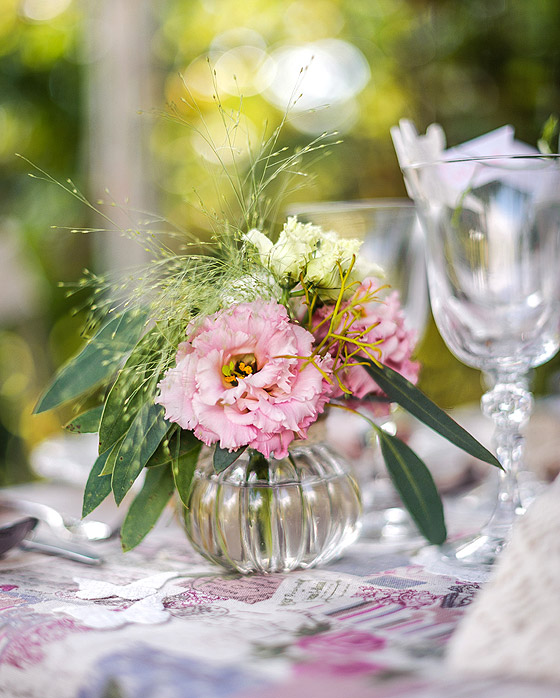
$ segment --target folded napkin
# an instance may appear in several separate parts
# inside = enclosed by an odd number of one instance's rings
[[[560,476],[547,491],[533,502],[527,513],[516,523],[510,542],[496,564],[490,579],[464,617],[452,639],[448,649],[447,662],[451,669],[470,675],[487,674],[560,682]]]
[[[526,156],[540,154],[536,148],[515,139],[513,126],[507,125],[454,147],[446,149],[446,136],[440,124],[433,124],[428,127],[425,135],[419,135],[412,121],[402,119],[397,126],[391,128],[391,134],[399,163],[405,171],[405,182],[409,196],[414,199],[420,194],[433,201],[442,201],[452,206],[456,205],[459,198],[464,206],[469,206],[469,196],[465,198],[465,192],[485,185],[496,180],[497,172],[495,167],[484,166],[479,163],[467,162],[446,167],[437,163],[466,158],[479,158],[516,155]],[[534,191],[535,179],[526,168],[526,163],[513,161],[500,168],[499,179],[522,191]],[[420,164],[433,166],[417,173],[416,185],[406,174],[406,168]]]
[[[391,127],[391,134],[399,163],[403,167],[422,163],[427,164],[442,160],[451,160],[463,158],[473,158],[514,155],[527,155],[538,154],[538,149],[515,139],[514,134],[514,128],[510,125],[506,125],[456,146],[446,149],[446,137],[444,131],[440,125],[435,123],[428,126],[425,135],[419,135],[413,122],[406,119],[401,119],[398,126]]]

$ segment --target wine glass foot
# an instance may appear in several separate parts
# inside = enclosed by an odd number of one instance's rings
[[[451,565],[456,566],[458,573],[466,568],[473,570],[489,571],[499,555],[506,546],[508,541],[509,537],[502,535],[495,535],[482,533],[471,538],[454,543],[449,543],[441,546],[441,558],[444,563]]]
[[[369,511],[364,514],[362,521],[362,528],[360,536],[361,541],[374,542],[388,547],[401,549],[418,547],[424,541],[407,511],[403,507],[393,506],[382,509]]]
[[[430,546],[421,550],[413,559],[414,563],[422,565],[427,571],[452,577],[458,580],[470,582],[484,582],[488,580],[494,564],[496,560],[507,545],[508,538],[503,536],[495,536],[483,533],[478,535],[439,546]]]

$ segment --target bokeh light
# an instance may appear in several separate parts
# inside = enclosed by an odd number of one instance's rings
[[[348,130],[356,121],[358,111],[352,101],[367,85],[371,76],[370,68],[365,57],[357,47],[346,41],[339,39],[323,39],[312,43],[295,46],[281,46],[272,53],[271,57],[276,67],[274,78],[265,93],[266,97],[280,109],[285,109],[290,104],[296,114],[308,112],[306,119],[295,121],[306,133],[320,133],[325,130],[336,129]],[[328,107],[331,111],[326,116],[320,112]]]
[[[223,92],[233,95],[241,95],[248,97],[261,93],[274,81],[277,70],[273,59],[262,49],[255,46],[240,46],[231,49],[222,54],[217,60],[214,66],[218,89]]]
[[[52,20],[66,10],[70,5],[73,0],[23,0],[21,4],[21,13],[25,18],[38,21],[45,21]]]

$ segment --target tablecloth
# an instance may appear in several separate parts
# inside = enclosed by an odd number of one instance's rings
[[[558,688],[543,684],[526,685],[499,677],[475,680],[454,674],[445,667],[445,646],[482,584],[430,572],[412,560],[413,553],[362,540],[354,544],[341,558],[321,568],[287,574],[242,576],[227,573],[207,562],[191,549],[171,511],[159,527],[136,549],[123,555],[118,540],[95,544],[105,561],[99,568],[29,552],[12,552],[0,562],[0,696],[11,698],[309,698],[387,698],[394,696],[459,698],[469,696],[558,696]],[[24,496],[70,509],[77,506],[79,493],[46,484],[25,488]]]

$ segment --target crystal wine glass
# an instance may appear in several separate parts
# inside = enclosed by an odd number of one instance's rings
[[[391,291],[398,289],[407,327],[415,331],[418,341],[424,332],[428,311],[428,298],[422,236],[414,204],[410,199],[379,199],[294,204],[288,210],[288,215],[297,215],[300,220],[334,230],[341,236],[362,239],[361,255],[382,267]],[[378,449],[374,443],[376,438],[365,420],[354,420],[347,431],[353,436],[356,429],[361,429],[361,448],[356,447],[351,459],[362,492],[363,512],[362,538],[369,538],[392,544],[408,543],[419,538],[419,533],[402,503],[389,477]],[[331,424],[335,423],[339,448],[344,437],[344,416],[338,411],[332,417]],[[378,421],[390,433],[396,433],[397,424],[393,414]]]
[[[517,475],[523,459],[524,441],[521,430],[530,417],[533,402],[526,375],[530,369],[546,362],[558,351],[560,339],[560,157],[536,155],[470,158],[406,166],[403,171],[408,187],[414,198],[426,233],[426,254],[431,305],[436,323],[445,342],[459,360],[484,372],[491,387],[482,397],[482,412],[493,420],[495,427],[495,448],[503,469],[494,513],[479,535],[465,542],[444,546],[444,559],[453,565],[458,562],[481,569],[488,568],[507,542],[511,525],[524,511],[519,494]]]

